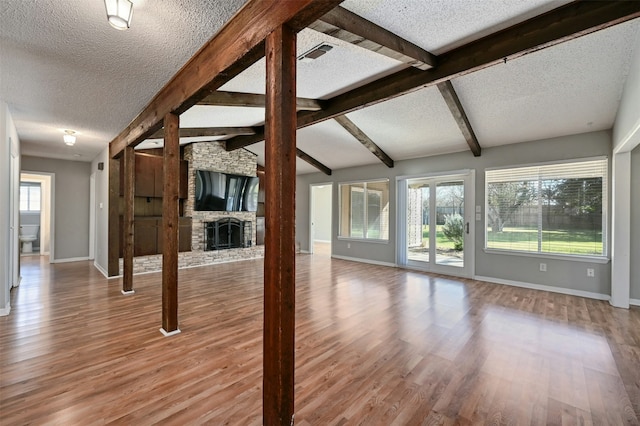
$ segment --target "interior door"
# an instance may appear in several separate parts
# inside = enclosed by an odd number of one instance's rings
[[[405,266],[457,276],[471,276],[473,248],[472,239],[473,224],[472,220],[473,200],[472,188],[473,174],[471,172],[459,175],[414,177],[399,180],[398,192],[400,201],[398,211],[399,222],[398,263]]]

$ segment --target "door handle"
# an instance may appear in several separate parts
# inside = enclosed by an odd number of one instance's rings
[[[469,234],[469,222],[467,222],[466,225],[466,234]]]

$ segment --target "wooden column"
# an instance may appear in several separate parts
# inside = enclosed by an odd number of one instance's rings
[[[119,213],[120,193],[120,168],[121,158],[115,159],[109,158],[109,196],[108,219],[108,277],[119,276],[119,247],[121,235],[120,234],[120,217]]]
[[[280,26],[266,38],[266,78],[265,157],[266,181],[265,220],[266,224],[264,290],[264,361],[263,384],[263,425],[293,425],[294,403],[295,262],[295,233],[294,229],[296,161],[296,33],[287,26]]]
[[[178,324],[178,234],[180,163],[179,130],[179,116],[169,112],[164,119],[164,150],[163,173],[163,210],[162,214],[163,242],[162,291],[162,327],[160,331],[166,336],[179,333]]]
[[[133,268],[134,246],[134,199],[135,177],[135,154],[133,146],[127,146],[124,150],[124,192],[123,237],[123,283],[122,294],[133,294]]]

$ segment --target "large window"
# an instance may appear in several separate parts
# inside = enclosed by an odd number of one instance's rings
[[[388,240],[389,226],[389,180],[339,184],[340,198],[340,237],[360,239]]]
[[[20,211],[25,212],[40,212],[41,207],[41,187],[40,183],[21,182],[20,187]]]
[[[580,161],[486,171],[486,202],[485,215],[486,230],[485,247],[489,249],[555,254],[597,256],[606,256],[607,158]]]

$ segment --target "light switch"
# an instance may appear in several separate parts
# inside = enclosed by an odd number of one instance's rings
[[[476,221],[481,221],[481,215],[480,213],[476,213],[475,218]]]
[[[481,213],[482,209],[481,210],[481,205],[476,205],[475,209],[476,213]]]
[[[99,208],[102,209],[103,208],[103,204],[101,201],[99,204]]]

